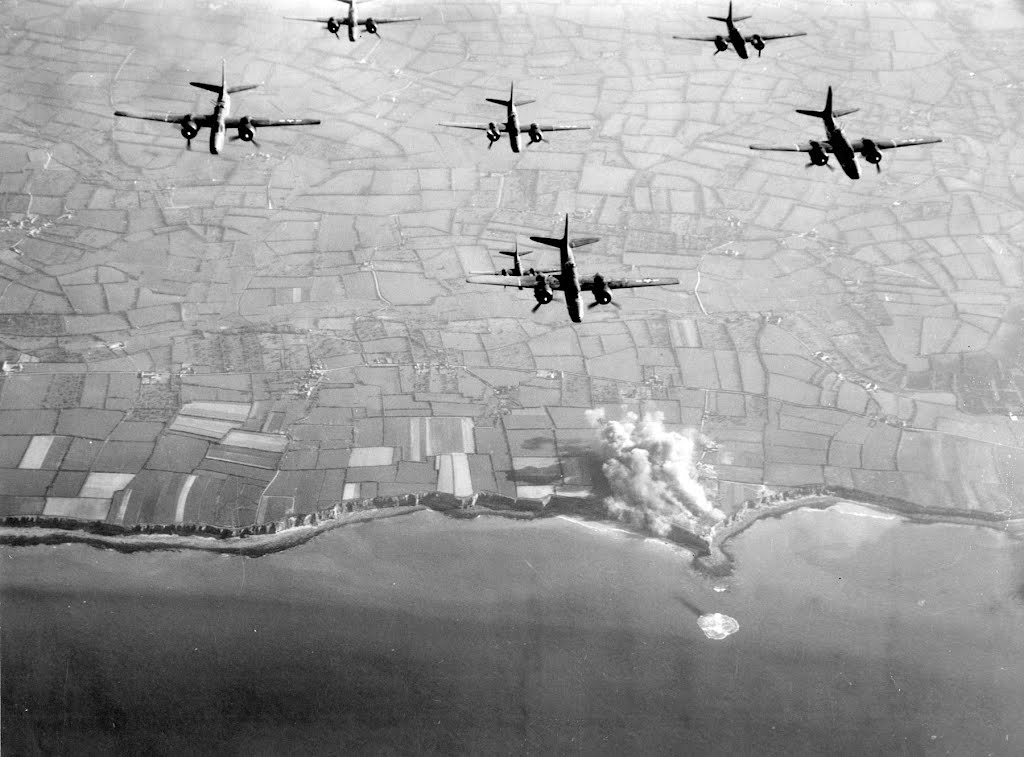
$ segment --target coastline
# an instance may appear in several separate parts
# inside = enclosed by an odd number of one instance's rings
[[[800,509],[824,510],[846,502],[896,516],[911,522],[977,526],[1000,530],[1016,538],[1024,538],[1024,519],[963,510],[937,512],[894,498],[876,496],[854,490],[802,487],[782,492],[769,501],[750,501],[706,538],[677,527],[668,536],[658,537],[607,517],[599,499],[584,500],[554,496],[546,501],[526,500],[519,501],[484,493],[465,499],[433,493],[407,496],[397,503],[394,497],[360,502],[351,511],[338,507],[294,519],[287,526],[261,533],[227,533],[226,529],[215,528],[205,531],[161,531],[161,525],[117,533],[102,530],[103,524],[56,519],[52,523],[42,519],[0,526],[0,545],[13,547],[70,544],[82,544],[124,553],[191,550],[256,557],[277,553],[308,542],[320,534],[344,526],[431,510],[456,520],[484,516],[530,521],[567,516],[614,526],[644,538],[658,538],[690,552],[696,569],[718,576],[731,574],[735,560],[728,543],[762,519],[777,518]]]
[[[331,520],[323,520],[311,525],[298,525],[283,531],[256,536],[220,538],[209,536],[166,534],[127,534],[112,535],[91,533],[87,531],[40,527],[0,527],[0,546],[37,546],[71,544],[81,544],[128,554],[140,552],[192,550],[251,557],[259,557],[280,552],[305,543],[321,534],[342,526],[401,516],[428,509],[420,504],[391,508],[359,511]]]

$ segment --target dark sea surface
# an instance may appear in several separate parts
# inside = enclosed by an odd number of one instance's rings
[[[973,527],[910,524],[861,510],[823,512],[802,511],[758,523],[732,543],[738,566],[731,580],[711,579],[694,573],[684,552],[605,527],[560,520],[522,523],[492,518],[456,522],[430,512],[335,530],[291,551],[257,559],[188,552],[125,555],[78,546],[6,549],[2,554],[2,754],[65,754],[748,754],[1024,754],[1024,546],[998,533]],[[724,612],[739,621],[739,631],[721,642],[706,639],[696,623],[699,613]]]

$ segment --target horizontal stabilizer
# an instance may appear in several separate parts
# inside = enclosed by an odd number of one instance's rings
[[[600,238],[594,237],[584,237],[580,238],[575,238],[571,240],[569,246],[572,248],[577,248],[595,243],[601,240]]]
[[[818,118],[824,119],[827,115],[825,111],[819,111],[807,109],[796,109],[795,112],[805,115]]]
[[[530,239],[535,242],[553,247],[560,248],[564,242],[564,238],[555,238],[539,236],[531,236]]]
[[[856,112],[860,110],[859,108],[849,108],[833,111],[833,117],[842,117]]]
[[[521,255],[519,256],[531,254],[531,250],[520,251],[516,250],[502,250],[498,252],[503,255],[510,256]]]
[[[537,102],[535,99],[519,99],[514,102],[514,105],[517,107]]]
[[[233,94],[239,92],[255,89],[261,85],[255,84],[248,84],[244,85],[232,86],[227,89],[228,94]]]
[[[484,98],[489,102],[503,106],[507,107],[512,103],[508,100],[506,100],[495,98]]]
[[[217,84],[213,84],[200,82],[190,82],[191,86],[195,87],[215,93],[219,94],[221,91],[221,85]]]

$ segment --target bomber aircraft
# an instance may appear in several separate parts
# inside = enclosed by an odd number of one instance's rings
[[[471,272],[477,274],[494,275],[518,277],[558,273],[560,269],[544,270],[535,270],[534,268],[524,269],[522,263],[521,256],[529,255],[532,251],[528,250],[520,252],[517,239],[514,250],[500,250],[499,253],[513,258],[513,266],[509,269],[503,269],[493,272]]]
[[[862,138],[852,142],[848,141],[841,127],[835,122],[836,118],[856,112],[859,108],[833,110],[833,89],[829,86],[824,110],[820,111],[797,109],[797,113],[822,119],[827,137],[822,141],[812,140],[806,143],[800,144],[774,146],[766,145],[750,145],[750,149],[759,150],[809,153],[810,162],[806,166],[826,166],[833,170],[829,162],[829,154],[833,154],[847,176],[855,180],[860,178],[859,168],[855,159],[856,153],[860,153],[866,161],[875,165],[877,172],[881,171],[880,164],[882,157],[881,150],[942,142],[941,138],[933,137],[920,137],[898,140]]]
[[[606,278],[600,274],[580,277],[577,271],[573,250],[600,240],[596,237],[570,238],[568,213],[565,219],[564,235],[560,238],[531,236],[532,241],[558,248],[560,253],[560,269],[554,273],[539,272],[516,275],[482,275],[470,276],[466,279],[469,283],[494,285],[503,287],[532,288],[537,303],[531,312],[536,312],[541,306],[552,301],[554,291],[562,291],[571,322],[581,323],[583,314],[580,308],[580,293],[587,291],[592,291],[596,300],[588,305],[588,309],[601,305],[613,304],[611,290],[626,288],[676,285],[680,280],[673,278],[632,278],[618,279]]]
[[[727,26],[726,35],[704,36],[699,37],[683,36],[675,35],[674,39],[694,41],[709,41],[714,42],[716,48],[715,55],[728,49],[730,43],[740,59],[748,59],[747,43],[752,46],[760,57],[767,41],[801,36],[805,36],[806,32],[799,32],[769,35],[761,35],[755,34],[744,36],[735,26],[735,22],[752,18],[749,16],[733,17],[732,2],[729,2],[727,17],[708,16],[709,19],[724,22]]]
[[[463,123],[445,122],[437,125],[443,126],[484,131],[489,141],[488,150],[500,139],[501,133],[507,133],[511,148],[514,153],[520,153],[520,136],[524,134],[528,135],[530,140],[528,144],[543,142],[543,133],[553,131],[588,130],[591,126],[571,125],[540,125],[532,122],[525,131],[520,127],[519,118],[516,107],[535,102],[533,99],[514,99],[514,81],[511,86],[508,100],[487,97],[486,101],[507,107],[507,117],[506,122],[500,125],[492,122],[486,124],[480,123]]]
[[[215,93],[218,97],[212,114],[197,116],[193,114],[171,115],[171,114],[159,115],[139,114],[120,110],[114,112],[115,116],[179,124],[181,128],[180,133],[187,141],[187,149],[191,150],[191,140],[198,135],[200,128],[207,126],[210,130],[209,150],[211,154],[218,154],[223,150],[227,129],[237,129],[237,135],[231,137],[232,142],[237,139],[259,145],[255,141],[256,128],[283,126],[317,125],[322,122],[318,119],[265,119],[246,116],[239,118],[230,118],[230,94],[253,89],[260,86],[256,84],[228,87],[226,80],[226,62],[222,60],[222,80],[219,85],[200,82],[189,82],[192,86]]]
[[[340,39],[339,32],[342,26],[347,26],[349,41],[354,42],[360,37],[359,27],[365,29],[367,33],[375,35],[379,38],[378,26],[382,24],[407,22],[420,20],[420,17],[378,18],[368,17],[364,20],[359,20],[357,4],[357,0],[338,0],[348,5],[348,13],[342,17],[314,18],[283,17],[289,20],[299,20],[324,24],[327,30]]]

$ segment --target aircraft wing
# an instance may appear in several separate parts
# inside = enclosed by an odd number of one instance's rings
[[[201,127],[205,126],[209,126],[210,116],[195,117],[191,114],[168,114],[160,115],[135,113],[119,110],[114,113],[115,116],[127,117],[138,119],[177,124],[188,118],[192,117],[197,125]]]
[[[376,25],[391,23],[408,22],[420,20],[422,19],[418,17],[382,18],[372,17],[372,19],[372,23]],[[367,19],[359,22],[360,26],[366,27],[367,21],[370,21],[371,19]]]
[[[698,37],[684,36],[674,35],[673,39],[693,41],[713,42],[718,38],[715,36],[704,36]]]
[[[287,17],[282,17],[288,20],[295,20],[313,22],[324,24],[326,24],[331,20],[327,18],[309,18]],[[338,21],[343,24],[345,23],[345,19],[334,19]]]
[[[794,152],[811,152],[812,148],[810,143],[796,144],[786,145],[749,145],[750,149],[755,150]],[[824,152],[831,153],[832,149],[830,143],[822,140],[819,144]]]
[[[537,282],[537,275],[533,274],[526,274],[519,276],[492,274],[468,276],[466,282],[476,284],[483,284],[506,287],[529,288],[533,288]],[[548,285],[553,289],[560,289],[560,283],[557,276],[548,276]]]
[[[248,124],[255,128],[261,128],[282,126],[317,125],[322,122],[318,119],[272,119],[248,118]],[[236,128],[240,126],[242,119],[238,118],[231,118],[226,120],[225,124],[227,128]]]
[[[538,129],[542,132],[564,131],[575,130],[588,130],[592,127],[588,125],[552,125],[538,124]]]
[[[679,284],[679,280],[675,278],[658,277],[652,278],[649,277],[645,278],[603,278],[603,286],[608,289],[617,289],[649,287],[675,285]],[[592,275],[581,278],[581,289],[584,291],[592,291],[595,287],[595,276]]]
[[[489,131],[489,123],[464,123],[444,122],[437,124],[440,126],[451,127],[475,130]],[[507,125],[495,122],[498,131],[503,133],[507,132]]]
[[[758,35],[762,40],[766,41],[803,36],[807,36],[805,32],[795,32],[793,33],[789,33],[769,35]],[[753,38],[755,35],[745,36],[744,39],[747,43],[751,43]]]
[[[941,142],[942,138],[930,137],[919,137],[917,138],[909,138],[901,140],[896,140],[882,139],[872,140],[875,146],[880,150]],[[851,143],[851,147],[858,152],[862,152],[865,140],[859,139]]]

